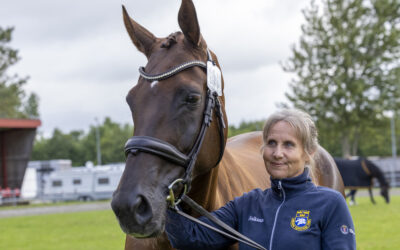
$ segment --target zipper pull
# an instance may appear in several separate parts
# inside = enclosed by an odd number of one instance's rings
[[[280,180],[278,182],[278,189],[280,190],[279,195],[281,198],[282,196],[282,191],[283,187],[282,189],[282,184]]]

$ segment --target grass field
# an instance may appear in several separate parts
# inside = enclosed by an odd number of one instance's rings
[[[349,207],[354,221],[356,232],[357,250],[395,250],[400,249],[400,196],[391,196],[391,204],[386,204],[382,198],[377,196],[375,198],[378,204],[374,205],[370,202],[369,197],[358,197],[356,198],[358,205]]]
[[[105,211],[98,211],[58,214],[7,218],[0,219],[0,250],[6,250],[116,250],[123,249],[125,236],[120,229],[112,211],[109,210]],[[357,197],[358,206],[349,207],[354,220],[356,232],[357,245],[357,249],[362,250],[377,250],[400,249],[400,196],[392,196],[390,205],[385,204],[382,198],[376,197],[378,204],[374,205],[371,204],[368,197]]]
[[[7,218],[0,219],[0,249],[3,250],[95,250],[116,250],[124,248],[125,235],[121,231],[113,213],[110,209],[101,211],[81,212],[74,213],[56,214],[32,216]]]

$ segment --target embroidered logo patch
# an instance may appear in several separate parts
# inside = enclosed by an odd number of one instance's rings
[[[345,235],[349,234],[349,233],[353,235],[355,235],[355,231],[351,228],[350,228],[346,225],[342,225],[340,228],[341,233]]]
[[[346,225],[342,225],[340,228],[340,232],[341,230],[342,234],[346,234],[345,235],[349,233],[348,227]]]
[[[308,210],[298,210],[295,217],[291,219],[291,223],[290,224],[292,228],[298,231],[302,231],[306,230],[310,227],[311,223],[311,219],[309,218],[310,214],[310,211]]]

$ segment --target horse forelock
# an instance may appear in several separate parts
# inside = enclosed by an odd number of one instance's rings
[[[172,46],[177,43],[177,35],[180,35],[178,34],[182,32],[175,32],[173,33],[172,33],[167,37],[164,39],[163,40],[160,47],[163,48],[168,49]]]
[[[177,66],[188,62],[197,60],[205,62],[207,61],[207,49],[202,47],[195,46],[187,41],[182,32],[174,32],[167,37],[158,40],[151,53],[148,57],[148,61],[145,67],[145,72],[149,74],[158,74],[163,73]]]

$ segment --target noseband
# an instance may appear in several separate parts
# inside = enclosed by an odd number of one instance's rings
[[[153,137],[147,136],[133,136],[125,143],[125,153],[126,157],[130,154],[136,155],[139,152],[143,152],[155,155],[167,160],[172,163],[180,166],[185,169],[185,174],[182,181],[190,187],[191,174],[207,130],[212,121],[212,115],[214,108],[219,121],[220,143],[220,152],[218,160],[214,167],[219,163],[222,158],[225,146],[224,137],[224,131],[225,125],[220,102],[218,98],[218,90],[211,88],[209,82],[207,84],[207,90],[206,105],[203,114],[203,121],[198,135],[188,155],[181,152],[174,146],[169,143]],[[140,75],[145,79],[150,81],[163,80],[173,76],[186,69],[193,67],[200,67],[206,70],[206,72],[210,72],[210,69],[215,70],[217,67],[212,59],[210,52],[207,50],[208,59],[207,60],[207,64],[201,61],[190,61],[177,66],[161,74],[151,75],[145,72],[144,67],[140,67],[139,70]]]

